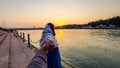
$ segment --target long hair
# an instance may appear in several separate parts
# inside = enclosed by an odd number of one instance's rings
[[[55,37],[56,33],[55,35],[54,25],[51,23],[46,24],[49,25],[52,31],[53,31],[53,34]]]

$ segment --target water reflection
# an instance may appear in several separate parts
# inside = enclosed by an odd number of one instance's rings
[[[57,39],[58,37],[60,41],[61,40],[63,39],[63,30],[57,30],[56,33]]]
[[[108,40],[111,40],[116,41],[120,40],[120,30],[94,30],[94,31],[90,33],[93,35],[101,37],[99,38],[104,38]]]
[[[93,30],[95,31],[91,32],[93,35],[105,36],[109,36],[110,37],[112,36],[117,37],[115,36],[119,37],[120,35],[120,31],[118,30]]]

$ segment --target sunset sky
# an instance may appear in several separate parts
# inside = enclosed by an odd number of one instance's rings
[[[44,27],[45,24],[49,22],[51,22],[55,24],[57,27],[57,25],[72,24],[82,24],[101,19],[105,19],[116,16],[120,16],[120,0],[0,0],[0,26],[4,26],[4,25],[5,23],[5,28],[6,27],[10,28],[23,27],[34,27],[32,26],[40,27]],[[2,22],[6,22],[4,23]]]

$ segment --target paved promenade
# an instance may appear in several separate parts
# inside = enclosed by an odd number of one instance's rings
[[[34,51],[32,51],[32,50],[28,48],[26,43],[23,43],[22,38],[21,40],[18,36],[17,38],[13,33],[4,32],[0,31],[0,68],[26,68],[27,66],[30,62],[33,56],[35,55]]]

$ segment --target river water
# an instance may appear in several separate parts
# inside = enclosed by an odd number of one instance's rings
[[[120,68],[120,30],[112,30],[102,29],[98,30],[94,29],[91,30],[87,29],[73,29],[69,30],[65,29],[63,30],[56,30],[56,37],[59,43],[59,46],[62,59],[63,59],[70,64],[76,68]],[[39,47],[39,43],[37,42],[41,37],[42,30],[29,30],[27,31],[19,31],[21,32],[25,32],[27,39],[27,34],[29,33],[31,37],[31,41],[34,46]]]

